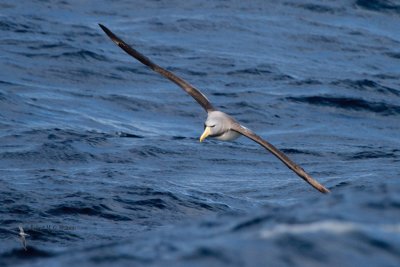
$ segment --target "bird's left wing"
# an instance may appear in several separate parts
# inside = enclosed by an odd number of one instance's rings
[[[250,130],[235,122],[231,128],[231,130],[235,131],[241,134],[254,141],[262,146],[274,155],[279,159],[290,169],[312,186],[319,191],[323,193],[329,193],[330,191],[314,179],[308,174],[301,167],[296,164],[290,159],[281,151],[271,144],[263,139],[259,136]]]

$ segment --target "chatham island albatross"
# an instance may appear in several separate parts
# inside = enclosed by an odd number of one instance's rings
[[[130,46],[103,25],[99,24],[101,28],[113,42],[128,54],[145,65],[149,67],[154,71],[160,74],[173,82],[182,88],[187,93],[195,99],[204,109],[207,113],[207,118],[204,125],[204,131],[200,137],[200,143],[209,136],[219,140],[228,141],[233,140],[242,135],[254,141],[259,144],[270,152],[285,164],[289,168],[313,187],[323,193],[329,193],[329,190],[314,179],[299,166],[286,156],[284,153],[249,129],[243,126],[236,120],[225,113],[218,110],[214,107],[203,93],[178,76],[154,63],[148,58]]]

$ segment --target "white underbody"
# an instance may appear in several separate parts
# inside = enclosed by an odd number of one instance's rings
[[[219,140],[225,141],[229,141],[237,139],[240,135],[239,133],[231,130],[228,130],[228,131],[221,135],[216,137],[215,138]]]

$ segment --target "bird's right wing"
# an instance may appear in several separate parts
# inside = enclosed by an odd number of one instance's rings
[[[127,53],[142,63],[178,85],[179,86],[196,100],[207,112],[215,110],[210,102],[205,95],[200,92],[200,91],[182,79],[171,72],[161,67],[154,63],[148,58],[137,51],[127,44],[113,33],[108,28],[101,24],[99,25],[102,29],[108,36],[111,40]]]
[[[296,164],[291,160],[281,151],[271,144],[260,137],[250,130],[246,128],[235,122],[232,127],[231,130],[235,131],[241,134],[254,141],[262,146],[274,155],[279,159],[290,169],[312,186],[319,191],[323,193],[329,193],[330,191],[318,182],[305,172],[303,168],[302,168]]]

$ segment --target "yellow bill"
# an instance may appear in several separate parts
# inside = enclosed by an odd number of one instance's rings
[[[202,134],[200,138],[200,142],[201,142],[211,134],[211,128],[207,126]]]

